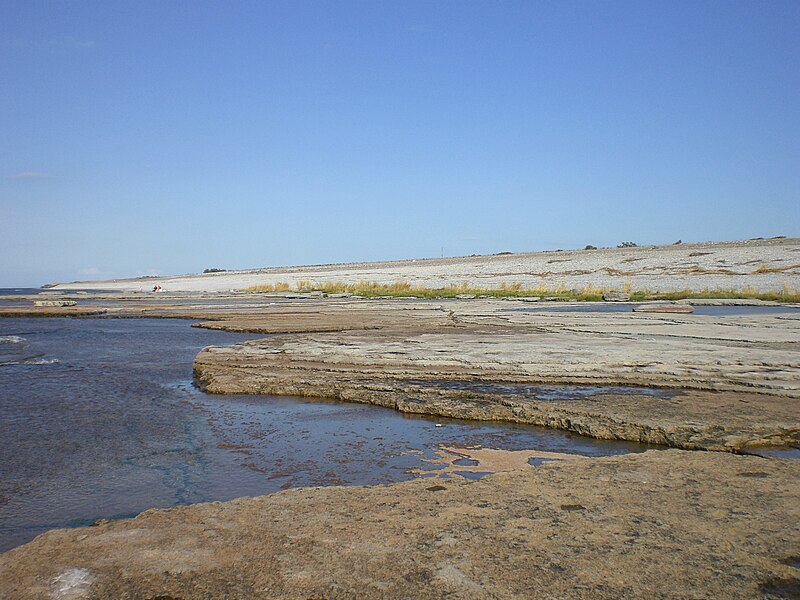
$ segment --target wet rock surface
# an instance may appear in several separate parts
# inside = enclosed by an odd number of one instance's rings
[[[69,307],[78,305],[76,301],[66,300],[33,300],[34,306],[43,307]]]
[[[45,307],[0,307],[0,316],[175,317],[199,320],[197,327],[277,335],[239,346],[205,349],[194,362],[198,380],[214,393],[261,393],[323,397],[378,404],[407,412],[475,419],[512,421],[557,427],[596,437],[656,443],[691,449],[742,450],[761,445],[797,445],[800,428],[800,307],[782,306],[775,310],[760,302],[756,312],[731,307],[728,314],[673,314],[552,310],[566,303],[479,299],[432,301],[410,299],[298,298],[237,294],[104,294],[83,296],[82,307],[51,308]],[[640,386],[671,389],[682,392],[666,399],[609,390],[558,400],[518,391],[534,385]],[[440,383],[460,381],[469,384],[460,389]],[[518,390],[489,389],[496,384]],[[577,309],[591,305],[570,302]]]
[[[620,457],[554,462],[491,475],[474,482],[459,480],[420,480],[388,486],[297,489],[263,497],[147,512],[132,520],[102,523],[92,528],[50,531],[28,544],[0,555],[1,597],[10,600],[34,598],[503,598],[538,597],[573,598],[791,598],[798,586],[798,571],[793,562],[800,553],[800,465],[797,461],[673,450]]]
[[[763,445],[797,445],[800,441],[800,313],[725,316],[619,313],[518,312],[505,310],[509,301],[450,302],[437,314],[430,303],[387,304],[382,324],[375,329],[279,336],[230,347],[205,349],[195,359],[195,374],[209,392],[283,394],[328,397],[393,407],[401,411],[473,419],[513,421],[561,428],[596,437],[664,444],[680,448],[737,451]],[[576,392],[573,397],[549,398],[525,390],[538,384],[557,384],[601,386],[587,394]],[[625,393],[602,386],[672,387],[674,394]],[[284,317],[264,311],[251,324],[276,331]],[[347,322],[358,318],[359,307],[340,305],[339,312]],[[328,327],[337,322],[337,311],[331,308],[318,321]],[[225,328],[225,320],[212,326]]]
[[[633,307],[633,312],[667,313],[685,314],[694,312],[694,308],[690,305],[685,303],[668,303],[666,304],[659,303],[645,304]]]
[[[470,480],[424,479],[389,486],[305,488],[262,497],[146,512],[134,519],[46,533],[30,543],[0,555],[0,598],[512,598],[797,598],[799,583],[800,461],[721,453],[669,450],[615,458],[554,460],[528,455],[518,457],[535,465]],[[267,338],[236,346],[207,348],[196,357],[195,373],[210,391],[307,395],[374,403],[404,411],[467,418],[535,423],[600,437],[648,441],[685,448],[735,451],[798,443],[800,387],[800,318],[792,312],[724,316],[632,313],[562,313],[537,310],[548,302],[525,304],[531,311],[508,311],[523,302],[470,299],[442,302],[199,294],[158,296],[86,296],[79,309],[32,307],[41,316],[90,316],[90,310],[117,317],[180,317],[203,320],[204,327],[271,334]],[[543,388],[562,385],[618,388],[562,395]],[[657,391],[619,390],[620,386],[654,386]],[[479,469],[466,454],[462,470]],[[1,307],[0,314],[17,314],[18,307]]]

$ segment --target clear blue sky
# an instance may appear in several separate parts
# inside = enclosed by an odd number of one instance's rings
[[[496,2],[110,2],[0,0],[0,286],[39,285],[50,281],[196,272],[208,267],[230,268],[438,256],[612,245],[629,240],[642,244],[800,235],[800,1],[647,2]]]

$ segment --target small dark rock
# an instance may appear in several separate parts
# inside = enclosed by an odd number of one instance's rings
[[[800,569],[800,556],[790,556],[781,560],[780,562],[785,565],[792,567],[796,569]]]
[[[794,599],[800,598],[800,579],[796,578],[781,578],[775,577],[769,579],[761,584],[760,588],[760,592],[767,598]]]

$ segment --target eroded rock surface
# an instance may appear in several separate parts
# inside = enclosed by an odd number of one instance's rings
[[[305,280],[318,283],[367,281],[386,284],[402,280],[416,286],[437,287],[466,283],[472,287],[495,287],[501,284],[519,284],[527,288],[547,287],[580,288],[588,286],[620,290],[626,287],[664,291],[688,289],[694,290],[739,289],[747,287],[763,291],[777,291],[785,284],[797,289],[800,278],[800,238],[777,239],[621,248],[565,251],[383,262],[282,267],[167,277],[67,283],[52,286],[53,291],[85,288],[147,291],[158,285],[169,291],[225,291],[263,284],[286,284],[292,287]]]
[[[0,599],[37,598],[538,598],[788,598],[800,596],[799,461],[674,450],[611,458],[554,461],[490,476],[477,481],[422,479],[392,486],[298,489],[271,496],[147,512],[133,520],[103,523],[91,528],[53,531],[0,556]],[[761,445],[798,444],[800,387],[800,319],[794,314],[707,316],[699,315],[566,313],[512,309],[540,307],[539,303],[474,299],[444,302],[164,294],[154,297],[134,294],[111,297],[86,296],[75,308],[0,307],[0,316],[59,316],[178,317],[204,320],[202,326],[279,335],[239,346],[207,349],[196,358],[195,371],[210,391],[328,396],[389,406],[408,412],[535,423],[595,436],[661,443],[684,448],[739,450]],[[542,388],[550,384],[627,385],[654,386],[662,391],[598,390],[567,395]],[[757,276],[792,275],[781,255]],[[730,270],[758,270],[746,247]],[[700,278],[706,275],[692,265],[675,267]],[[661,268],[642,261],[640,273],[656,273]],[[510,463],[523,463],[535,455],[521,453]]]
[[[708,316],[617,313],[516,312],[507,310],[509,302],[473,301],[447,303],[447,321],[433,321],[430,312],[417,308],[422,319],[415,321],[411,310],[393,324],[390,317],[404,311],[388,302],[381,329],[273,337],[236,346],[204,349],[195,360],[195,373],[209,392],[281,394],[329,397],[393,407],[403,411],[474,419],[514,421],[561,428],[604,439],[625,439],[691,449],[739,450],[761,445],[800,444],[800,315],[785,314],[713,317]],[[565,398],[540,398],[535,393],[536,384],[578,384],[598,386],[652,386],[677,390],[671,394],[602,393]],[[263,328],[272,318],[277,328],[284,317],[264,311],[258,318]],[[359,312],[341,304],[340,314],[350,321]],[[326,312],[325,323],[335,322],[335,311]]]
[[[553,462],[489,476],[478,481],[421,479],[389,486],[298,489],[264,497],[146,512],[132,520],[108,522],[89,528],[51,531],[23,546],[0,555],[0,597],[9,600],[40,598],[422,598],[789,598],[800,589],[796,562],[800,552],[800,463],[796,461],[672,450],[620,457]]]

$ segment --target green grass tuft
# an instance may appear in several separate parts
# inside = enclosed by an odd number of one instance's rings
[[[365,297],[413,297],[429,299],[439,299],[454,298],[460,295],[470,295],[493,298],[538,297],[556,300],[601,301],[603,294],[612,290],[587,286],[581,289],[575,289],[544,287],[526,288],[519,282],[502,283],[496,288],[470,287],[467,283],[455,284],[434,288],[413,285],[403,279],[390,284],[383,284],[367,281],[353,283],[335,282],[318,283],[308,280],[300,280],[293,288],[286,282],[251,286],[240,291],[253,293],[274,292],[320,292],[330,294],[348,293]],[[669,292],[656,292],[648,290],[632,290],[629,283],[622,287],[631,296],[631,300],[637,302],[656,300],[672,301],[686,299],[753,299],[792,303],[800,303],[800,290],[785,284],[780,291],[760,292],[754,288],[702,290],[681,290]]]

